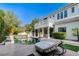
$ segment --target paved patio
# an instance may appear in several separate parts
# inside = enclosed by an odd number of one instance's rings
[[[61,40],[65,43],[63,44],[69,44],[77,46],[79,46],[79,42],[78,41],[74,41],[66,40]]]
[[[40,56],[35,50],[35,46],[33,45],[22,45],[16,44],[13,44],[9,45],[0,45],[0,56],[26,56],[33,53],[35,56]],[[68,50],[67,51],[63,56],[79,56],[79,53],[77,52],[75,52]]]

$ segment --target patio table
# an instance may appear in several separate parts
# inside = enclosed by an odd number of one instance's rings
[[[37,51],[42,54],[46,54],[50,52],[55,50],[58,46],[60,43],[61,45],[61,41],[55,41],[57,40],[52,41],[54,40],[50,41],[48,40],[46,41],[42,41],[35,44],[36,51]]]

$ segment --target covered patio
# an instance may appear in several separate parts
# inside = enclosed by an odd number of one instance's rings
[[[35,29],[34,34],[35,37],[42,37],[45,38],[43,37],[48,38],[52,37],[51,33],[53,32],[53,28],[51,27],[45,27],[41,28]]]

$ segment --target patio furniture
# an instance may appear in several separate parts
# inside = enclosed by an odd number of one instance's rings
[[[42,55],[46,55],[51,52],[55,50],[61,42],[62,41],[42,41],[35,44],[36,51],[40,53]]]

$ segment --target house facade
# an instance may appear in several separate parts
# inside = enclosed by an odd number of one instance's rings
[[[44,17],[41,21],[40,19],[39,23],[36,23],[35,26],[34,36],[39,37],[45,37],[50,38],[51,37],[51,33],[54,32],[66,32],[66,39],[73,40],[77,40],[76,32],[77,30],[75,29],[79,28],[79,4],[77,3],[72,3],[70,4],[69,4],[66,6],[62,8],[61,8],[58,10],[54,12],[46,17]]]

